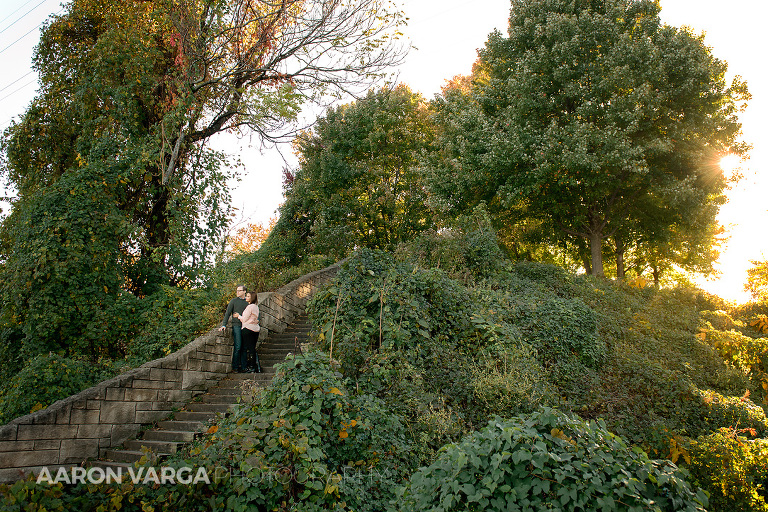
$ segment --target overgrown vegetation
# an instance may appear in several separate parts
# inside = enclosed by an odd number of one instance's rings
[[[20,191],[12,213],[0,226],[0,422],[39,408],[126,368],[169,353],[218,321],[222,307],[240,281],[258,290],[271,289],[359,248],[332,284],[315,295],[308,307],[316,329],[312,352],[285,363],[269,389],[258,391],[192,445],[163,464],[205,466],[218,473],[211,485],[38,486],[29,479],[4,488],[3,508],[62,510],[333,510],[338,511],[459,510],[768,510],[768,340],[764,262],[752,269],[749,286],[758,302],[734,309],[690,286],[658,287],[673,266],[706,271],[714,260],[715,217],[727,181],[713,163],[726,152],[744,154],[737,114],[750,95],[741,79],[725,84],[726,64],[714,58],[702,39],[660,22],[657,1],[512,0],[509,38],[492,33],[470,77],[456,77],[430,105],[406,87],[370,91],[366,98],[335,108],[294,141],[301,168],[285,172],[286,199],[275,226],[259,250],[212,262],[227,223],[226,159],[203,144],[216,132],[247,125],[268,140],[295,117],[302,102],[331,88],[352,89],[400,58],[395,43],[403,17],[376,0],[273,4],[218,0],[181,12],[175,2],[106,7],[91,0],[76,0],[46,28],[36,57],[43,93],[3,136],[4,176]],[[602,279],[607,268],[618,281]]]
[[[480,213],[452,229],[400,246],[396,254],[362,249],[342,267],[334,283],[314,296],[308,308],[317,328],[315,350],[284,363],[271,387],[255,394],[200,441],[163,464],[216,467],[222,476],[209,486],[107,486],[63,488],[57,496],[59,507],[94,510],[108,498],[127,510],[140,510],[140,504],[176,503],[180,510],[224,509],[389,511],[408,510],[539,510],[546,506],[555,510],[765,510],[767,424],[761,374],[753,359],[720,355],[719,335],[759,343],[763,335],[747,322],[718,309],[722,304],[698,290],[682,288],[666,290],[630,286],[570,273],[551,265],[500,260],[487,219]],[[6,501],[40,499],[50,488],[27,480],[7,489]],[[473,240],[472,252],[493,255],[494,262],[467,258],[467,240]],[[446,270],[427,264],[438,259]],[[748,371],[741,359],[754,362]]]
[[[0,355],[4,363],[0,366],[0,423],[5,423],[17,417],[40,409],[147,361],[168,355],[220,322],[222,313],[238,284],[245,282],[250,289],[273,290],[309,272],[323,267],[333,262],[330,258],[318,256],[307,259],[299,265],[287,267],[283,262],[273,260],[268,245],[264,250],[232,256],[205,275],[205,281],[193,288],[161,286],[157,292],[140,299],[125,292],[118,297],[119,306],[109,309],[94,320],[95,331],[92,343],[59,348],[51,347],[45,351],[20,349],[19,344],[25,339],[20,329],[10,322],[4,324],[0,333]],[[77,338],[87,343],[88,338]]]

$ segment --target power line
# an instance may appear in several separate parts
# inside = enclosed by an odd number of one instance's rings
[[[33,70],[15,80],[7,85],[1,89],[0,90],[1,93],[16,83],[20,81],[30,75],[36,72]]]
[[[33,1],[34,0],[27,0],[27,2],[26,2],[19,7],[8,15],[2,20],[0,20],[0,23],[2,23],[12,16],[17,12]]]
[[[41,22],[41,23],[34,27],[29,31],[4,48],[0,50],[0,54],[4,52],[20,41],[25,37],[30,34],[41,26],[43,22]]]
[[[0,49],[0,54],[4,53],[6,51],[11,47],[36,30],[44,23],[45,23],[45,19],[44,21],[38,24],[38,25],[34,27],[26,33],[10,44],[1,50]],[[55,15],[61,13],[65,9],[62,9],[57,12],[52,15]]]
[[[40,2],[31,9],[24,14],[9,25],[0,31],[0,35],[1,34],[10,28],[21,20],[28,15],[38,7],[47,1],[48,0],[41,0]]]
[[[16,89],[12,92],[1,98],[0,97],[0,102],[1,102],[9,97],[14,94],[22,90],[32,84],[35,83],[36,79],[30,81],[24,85]]]

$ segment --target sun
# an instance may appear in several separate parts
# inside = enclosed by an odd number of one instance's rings
[[[731,178],[734,174],[735,171],[741,167],[741,159],[738,155],[732,154],[727,154],[719,160],[719,165],[724,174],[725,178]]]

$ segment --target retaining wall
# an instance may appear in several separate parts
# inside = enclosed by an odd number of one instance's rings
[[[98,457],[106,449],[116,447],[135,437],[143,425],[166,418],[175,407],[180,407],[215,384],[231,370],[232,341],[230,329],[222,333],[216,327],[179,350],[163,358],[148,362],[137,368],[57,402],[42,410],[17,418],[0,428],[0,481],[11,481],[47,467],[52,475],[61,466],[79,465],[88,458]],[[270,332],[280,333],[302,312],[307,301],[317,289],[335,275],[340,263],[306,275],[273,292],[259,293],[261,340],[268,338]]]

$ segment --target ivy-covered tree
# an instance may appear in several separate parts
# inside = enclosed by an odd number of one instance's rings
[[[31,355],[46,350],[79,351],[82,345],[109,346],[116,305],[150,295],[166,285],[188,287],[197,281],[200,268],[213,257],[226,231],[229,195],[225,185],[230,172],[224,156],[208,148],[210,138],[221,131],[248,131],[269,142],[289,134],[304,102],[364,89],[402,56],[397,40],[401,16],[381,0],[323,1],[285,0],[174,0],[109,2],[74,0],[45,26],[33,60],[41,81],[40,91],[20,121],[4,132],[2,177],[17,191],[12,212],[3,222],[0,248],[2,312],[4,339],[23,340]],[[86,352],[95,358],[101,351]]]
[[[510,209],[524,203],[527,215],[548,220],[558,232],[553,239],[581,241],[589,246],[591,273],[603,276],[603,244],[622,229],[642,234],[647,240],[669,239],[665,232],[709,227],[716,209],[697,209],[695,216],[705,212],[713,215],[705,222],[688,222],[691,204],[717,205],[726,183],[717,163],[725,152],[742,153],[748,148],[736,140],[741,130],[736,115],[749,96],[746,86],[737,76],[729,87],[724,78],[727,64],[713,57],[700,36],[660,23],[658,2],[648,0],[512,0],[508,38],[494,31],[480,54],[471,78],[460,88],[453,87],[435,103],[447,137],[439,137],[440,157],[427,166],[430,188],[443,208],[463,210],[479,199]]]
[[[425,204],[425,191],[417,169],[420,155],[432,143],[433,131],[426,105],[420,96],[403,85],[369,92],[363,99],[329,110],[311,130],[300,135],[294,142],[299,159],[299,167],[289,186],[283,214],[292,209],[294,218],[300,215],[310,221],[310,230],[305,233],[311,241],[313,251],[342,253],[354,247],[392,249],[398,244],[433,226],[432,214]]]

